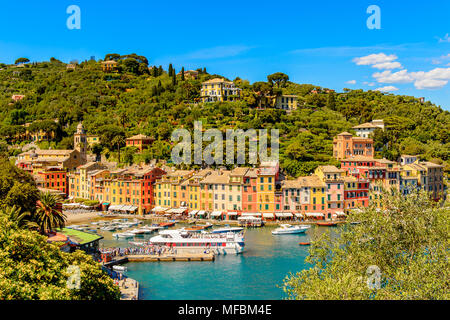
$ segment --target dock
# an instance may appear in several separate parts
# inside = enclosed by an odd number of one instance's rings
[[[197,253],[181,252],[179,253],[164,253],[160,255],[155,254],[153,255],[128,255],[117,257],[110,261],[103,264],[106,267],[111,267],[115,265],[118,265],[129,262],[158,262],[193,261],[215,261],[215,254],[211,252],[209,253]]]
[[[136,280],[126,277],[122,280],[119,280],[119,286],[121,294],[121,296],[120,300],[138,300],[139,298],[139,284]]]

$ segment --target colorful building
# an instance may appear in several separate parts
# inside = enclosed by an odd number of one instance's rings
[[[369,138],[358,137],[354,137],[351,133],[344,132],[337,135],[333,140],[333,156],[338,160],[356,156],[374,157],[374,152],[373,139]]]
[[[133,136],[126,139],[126,146],[129,147],[135,147],[141,152],[146,148],[151,145],[154,140],[153,138],[147,136],[142,134],[138,134],[138,135]]]
[[[235,101],[240,99],[240,95],[241,89],[237,88],[233,82],[225,80],[221,78],[216,78],[209,80],[202,83],[201,96],[202,102],[231,101]]]

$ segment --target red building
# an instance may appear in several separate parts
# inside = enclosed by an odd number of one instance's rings
[[[359,179],[355,177],[351,176],[346,176],[348,177],[344,177],[344,207],[346,210],[353,209],[360,207],[368,207],[369,203],[369,180],[365,179]]]
[[[256,169],[249,169],[244,176],[243,180],[244,184],[242,190],[242,212],[258,212],[257,207],[257,173]]]
[[[153,138],[146,136],[142,134],[139,134],[126,139],[126,145],[127,147],[129,146],[136,147],[140,150],[138,151],[141,152],[150,145],[154,140]]]
[[[67,173],[64,169],[53,167],[49,167],[42,170],[37,173],[37,183],[40,187],[53,190],[57,190],[62,192],[66,195],[68,195],[68,180]]]

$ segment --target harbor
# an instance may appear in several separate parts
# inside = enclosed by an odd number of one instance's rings
[[[116,217],[109,218],[101,217],[93,222],[75,225],[75,228],[94,231],[103,237],[99,244],[104,267],[134,281],[139,288],[135,295],[128,292],[133,289],[133,284],[126,284],[127,289],[121,288],[123,298],[130,299],[135,296],[139,299],[282,299],[285,293],[278,287],[282,285],[284,277],[291,272],[296,272],[309,267],[305,262],[313,233],[334,229],[327,225],[295,224],[268,224],[263,227],[243,228],[233,223],[212,223],[204,220],[190,221],[172,221],[165,219],[157,220]],[[183,246],[172,239],[168,245],[151,241],[165,235],[184,235],[188,241],[203,243],[209,237],[224,239],[232,233],[238,235],[242,232],[245,239],[245,249],[240,252],[232,251],[216,251],[210,246]],[[113,235],[118,232],[127,233],[132,230],[137,230],[131,237],[119,237]],[[124,229],[109,230],[112,224]],[[136,232],[141,229],[153,230],[147,233]]]

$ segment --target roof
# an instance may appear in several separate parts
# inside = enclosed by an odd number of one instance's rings
[[[421,162],[418,164],[425,166],[427,168],[444,168],[444,166],[431,162]]]
[[[128,138],[125,139],[128,140],[133,140],[131,139],[135,140],[137,139],[144,140],[153,140],[153,138],[145,135],[143,134],[139,134]]]
[[[344,161],[376,161],[381,159],[375,159],[372,157],[370,157],[359,155],[348,158],[342,159],[341,162]]]
[[[213,78],[215,79],[211,79],[203,82],[202,84],[217,83],[226,83],[233,84],[233,82],[225,80],[226,79],[220,78]]]
[[[345,170],[337,168],[336,166],[330,165],[325,165],[317,167],[320,169],[324,172],[328,172],[337,173],[345,172]]]
[[[337,135],[340,136],[348,136],[348,135],[352,136],[352,134],[348,132],[343,132]]]
[[[386,159],[382,158],[384,159],[375,159],[375,161],[380,163],[387,164],[396,164],[396,162]]]
[[[319,177],[315,175],[310,175],[312,176],[305,176],[296,178],[298,179],[292,180],[284,180],[282,183],[282,187],[285,188],[292,188],[313,187],[323,187],[326,185],[325,184]]]
[[[353,129],[368,128],[379,128],[379,126],[372,124],[374,123],[368,122],[366,123],[360,124],[356,126],[352,127]]]
[[[75,242],[80,245],[83,245],[102,239],[103,237],[96,234],[81,231],[67,228],[63,228],[62,230],[58,230],[58,232],[69,237],[71,241]]]
[[[232,176],[244,176],[247,172],[250,169],[246,167],[237,167],[233,169],[232,170],[230,174]]]

